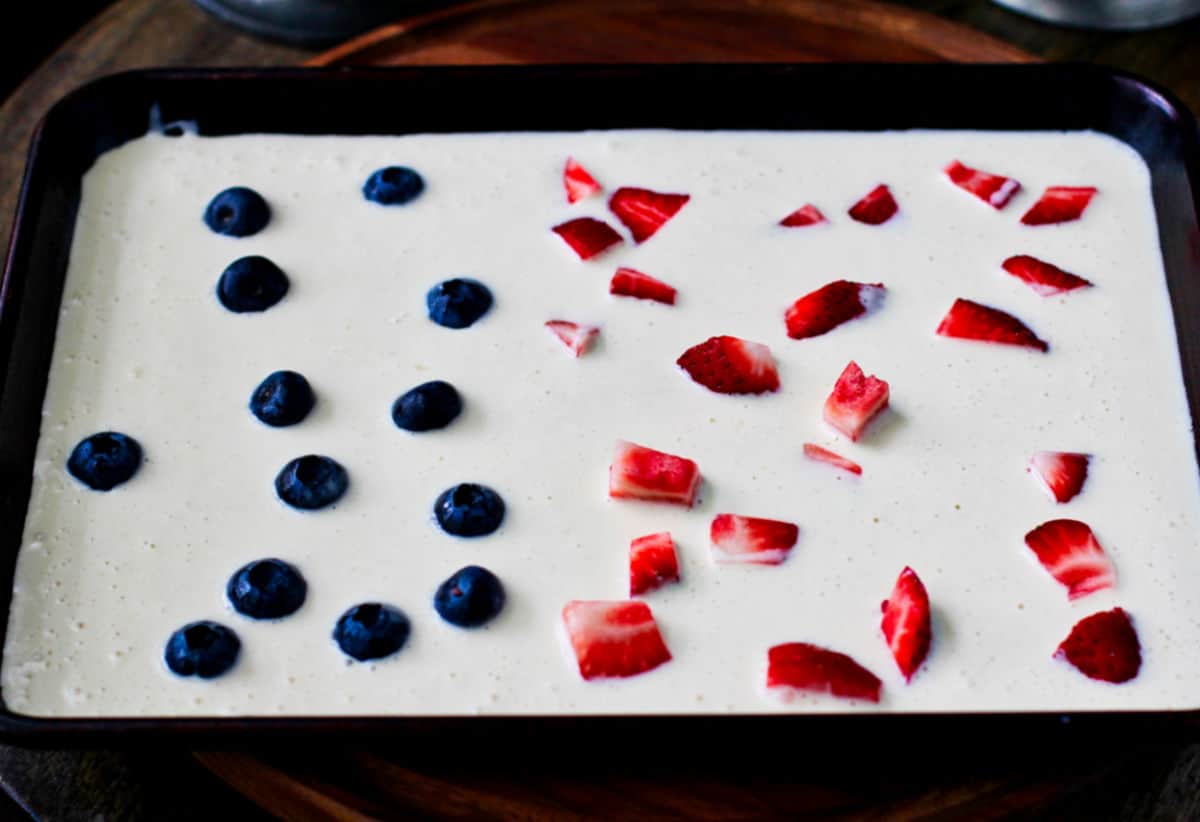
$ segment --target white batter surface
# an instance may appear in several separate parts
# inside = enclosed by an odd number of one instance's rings
[[[1146,167],[1128,146],[1094,133],[800,133],[622,131],[361,138],[147,136],[102,156],[84,180],[3,661],[3,698],[14,712],[41,716],[88,716],[1168,709],[1200,707],[1200,488]],[[630,538],[668,529],[678,544],[683,582],[647,595],[674,660],[626,681],[583,682],[565,648],[559,613],[567,600],[624,598]],[[577,215],[608,216],[603,195],[568,207],[560,179],[566,156],[575,156],[610,192],[622,184],[693,196],[654,238],[581,263],[549,227]],[[850,654],[885,680],[879,707],[813,697],[784,704],[763,693],[766,648],[782,641],[809,641]],[[607,467],[617,438],[696,459],[706,479],[696,509],[606,499]],[[1117,588],[1073,602],[1022,544],[1026,531],[1056,516],[1089,522],[1116,566]],[[768,343],[778,362],[783,389],[764,397],[721,397],[695,385],[673,365],[681,351],[717,333]],[[1090,680],[1050,655],[1080,617],[1117,604],[1133,615],[1145,658],[1138,679],[1119,687]],[[905,686],[879,632],[880,606],[905,564],[919,572],[934,603],[934,643],[925,667]],[[297,564],[310,585],[303,609],[281,622],[253,622],[234,613],[223,598],[227,578],[245,562],[273,555]],[[780,567],[715,566],[709,557],[708,522],[720,511],[796,521],[802,537]],[[813,340],[788,340],[782,314],[794,299],[837,278],[886,284],[883,310]],[[392,602],[412,618],[412,639],[399,655],[374,664],[350,664],[329,637],[338,614],[364,599]],[[849,359],[890,382],[893,414],[856,445],[823,428],[820,407]],[[212,682],[174,678],[161,662],[165,638],[181,624],[207,617],[235,628],[244,646],[236,668]],[[437,584],[469,562],[490,567],[508,586],[508,608],[487,628],[469,632],[442,622],[430,605]],[[64,460],[81,437],[111,428],[138,438],[148,459],[134,479],[110,493],[94,493],[68,477]],[[348,467],[352,490],[333,510],[302,514],[276,501],[271,480],[287,459],[310,452],[329,454]],[[1051,344],[1050,354],[935,337],[939,319],[960,295],[1016,314]],[[430,521],[433,498],[460,480],[494,486],[509,504],[504,528],[486,539],[451,539]],[[246,254],[268,255],[291,277],[290,294],[265,314],[233,315],[212,293],[223,267]],[[459,387],[466,412],[446,431],[414,436],[393,427],[389,406],[402,391],[436,377]],[[306,374],[319,400],[300,426],[270,430],[246,410],[252,388],[282,367]],[[497,305],[472,329],[452,332],[426,319],[425,290],[450,276],[472,276],[491,286]],[[200,217],[211,196],[227,186],[250,185],[270,201],[274,217],[262,234],[240,240],[211,234]],[[1023,468],[1040,448],[1095,454],[1083,495],[1063,507],[1050,502]],[[1047,185],[1095,185],[1101,190],[1080,222],[1030,229],[1017,220]],[[1045,299],[999,268],[1006,256],[1027,252],[1094,281],[1096,287]],[[950,159],[1017,178],[1025,188],[1001,213],[951,185],[939,171]],[[371,170],[392,163],[419,169],[429,187],[411,206],[387,208],[365,202],[359,188]],[[680,289],[676,307],[607,295],[616,266],[630,265]],[[881,181],[891,185],[902,214],[879,229],[851,222],[844,210]],[[576,361],[542,324],[558,317],[604,327],[597,346]],[[808,440],[863,464],[861,480],[802,457]],[[788,230],[777,221],[807,201],[822,209],[833,224]]]

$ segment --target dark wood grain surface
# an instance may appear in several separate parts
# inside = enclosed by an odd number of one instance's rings
[[[261,801],[266,789],[288,818],[415,818],[442,812],[473,819],[486,814],[528,818],[570,818],[581,807],[612,815],[624,798],[627,813],[645,818],[702,814],[703,804],[660,805],[635,777],[648,773],[664,783],[709,799],[707,818],[795,817],[800,814],[878,819],[1003,819],[1017,816],[1052,819],[1200,819],[1200,744],[1116,737],[1084,746],[994,746],[989,739],[973,740],[960,751],[928,750],[916,739],[862,752],[862,760],[822,764],[820,752],[804,751],[797,759],[816,768],[803,780],[788,766],[737,770],[737,789],[723,793],[719,785],[697,783],[692,772],[676,763],[609,762],[597,776],[549,791],[541,774],[511,763],[484,769],[423,766],[420,753],[393,746],[372,751],[311,751],[300,747],[258,755],[206,756],[204,761],[245,794]],[[28,140],[36,122],[55,99],[89,79],[124,69],[151,66],[296,64],[314,56],[297,49],[256,41],[210,19],[186,0],[121,0],[71,39],[0,107],[0,220],[10,222]],[[236,819],[262,818],[254,806],[196,765],[186,751],[92,752],[30,751],[0,745],[0,782],[42,819],[210,819],[222,813]],[[1057,28],[1018,17],[983,0],[900,0],[896,4],[964,23],[1045,59],[1098,62],[1136,72],[1169,88],[1194,110],[1200,109],[1200,20],[1145,34],[1106,34]],[[317,798],[279,806],[279,790],[311,787]],[[714,758],[754,757],[754,752],[721,751]],[[403,799],[387,807],[370,800],[381,795]]]
[[[1036,59],[1024,50],[971,28],[920,11],[871,0],[587,0],[476,0],[385,26],[354,39],[308,62],[319,65],[404,65],[615,62],[622,63],[703,62],[820,62],[865,60],[895,62],[1024,62]]]
[[[1072,743],[996,744],[990,739],[967,740],[965,748],[938,748],[917,740],[875,740],[874,745],[828,745],[822,738],[782,740],[765,733],[756,746],[680,752],[654,739],[631,739],[627,748],[602,758],[568,747],[555,756],[532,754],[524,744],[497,740],[495,750],[474,755],[464,763],[435,762],[401,744],[344,750],[199,754],[201,761],[222,779],[283,818],[318,820],[473,818],[535,822],[594,819],[689,820],[801,819],[850,820],[959,820],[970,822],[1022,819],[1140,820],[1165,811],[1179,819],[1194,819],[1200,810],[1190,785],[1176,793],[1153,779],[1171,763],[1189,779],[1195,776],[1195,762],[1176,765],[1171,747],[1122,740],[1088,749]]]

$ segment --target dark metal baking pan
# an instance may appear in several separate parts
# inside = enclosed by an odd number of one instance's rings
[[[1170,95],[1134,77],[1087,66],[839,65],[504,67],[410,69],[141,71],[101,79],[67,96],[47,114],[32,143],[0,295],[0,611],[6,614],[29,495],[35,450],[82,176],[98,155],[155,127],[179,121],[193,122],[201,133],[385,134],[626,128],[822,130],[959,129],[1016,130],[1096,130],[1121,139],[1140,153],[1148,166],[1192,419],[1200,419],[1200,142],[1194,118]],[[44,719],[21,716],[0,705],[0,734],[42,744],[95,744],[165,735],[197,743],[284,735],[396,733],[443,739],[503,733],[510,739],[644,736],[651,723],[674,741],[746,738],[787,727],[849,739],[897,724],[919,723],[923,734],[1026,734],[1066,728],[1081,732],[1153,726],[1156,733],[1193,729],[1200,711],[1081,713],[791,716],[414,718],[400,716],[147,719]],[[597,99],[621,102],[597,107]]]

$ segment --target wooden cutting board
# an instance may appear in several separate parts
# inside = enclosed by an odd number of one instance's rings
[[[897,61],[1026,62],[1036,59],[1017,47],[933,15],[869,0],[479,0],[435,13],[385,26],[312,59],[310,65],[397,65],[612,62],[731,62]]]
[[[670,742],[647,735],[628,739],[628,748],[590,754],[586,738],[538,753],[536,733],[464,744],[464,764],[427,760],[420,747],[399,738],[386,746],[346,748],[297,740],[287,749],[269,753],[207,752],[194,754],[213,774],[274,815],[285,820],[475,819],[535,822],[566,820],[787,820],[796,819],[951,822],[1037,819],[1114,819],[1119,811],[1121,775],[1162,754],[1152,747],[1123,737],[1089,745],[1057,743],[1048,738],[1000,744],[986,733],[951,746],[932,745],[913,725],[904,737],[842,742],[831,752],[823,735],[783,737],[766,726],[756,744],[710,747],[681,754]]]
[[[1044,805],[1059,792],[1061,779],[1077,786],[1094,781],[1120,764],[1109,755],[1076,761],[1071,774],[1025,760],[1015,769],[963,771],[961,758],[944,756],[895,766],[895,752],[876,751],[831,764],[817,751],[793,752],[789,763],[755,764],[764,751],[710,751],[689,761],[629,761],[583,764],[566,750],[559,762],[523,763],[521,753],[530,740],[496,740],[496,758],[475,756],[471,765],[429,764],[401,741],[391,747],[349,748],[302,746],[260,754],[206,752],[195,755],[208,769],[267,810],[286,820],[447,818],[524,820],[689,818],[702,819],[792,818],[816,814],[829,818],[986,820]],[[410,65],[582,62],[730,62],[904,61],[1027,62],[1036,59],[1019,48],[934,16],[869,0],[481,0],[381,28],[307,61],[309,65]],[[631,745],[653,744],[653,740],[631,740]]]

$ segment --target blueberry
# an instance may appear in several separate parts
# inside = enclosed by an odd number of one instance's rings
[[[434,608],[445,621],[461,627],[475,627],[488,622],[500,612],[505,603],[505,591],[499,579],[491,572],[479,566],[467,566],[460,569],[439,586],[434,597]]]
[[[269,426],[278,427],[290,426],[301,422],[311,410],[314,404],[314,396],[309,383],[301,374],[286,370],[281,370],[268,375],[257,387],[252,394],[249,405],[251,411],[257,419]]]
[[[220,192],[211,200],[204,213],[204,221],[212,231],[225,235],[239,237],[252,235],[262,230],[268,223],[271,215],[270,208],[262,196],[252,189],[241,187],[233,187]]]
[[[486,313],[493,303],[493,297],[488,288],[478,281],[462,278],[455,278],[440,283],[427,291],[426,300],[429,317],[434,322],[445,327],[457,329],[465,328],[471,325]]]
[[[233,667],[239,655],[241,644],[237,636],[231,629],[212,621],[198,621],[187,624],[173,633],[166,644],[164,659],[169,669],[180,676],[196,676],[207,679],[219,676]]]
[[[276,619],[288,616],[298,610],[304,602],[307,594],[307,583],[295,567],[279,559],[262,559],[249,563],[238,570],[229,580],[226,590],[227,596],[234,609],[241,614],[256,619]]]
[[[344,468],[334,460],[325,456],[307,455],[292,460],[283,467],[275,479],[276,492],[282,501],[295,508],[307,510],[319,509],[333,504],[341,498],[348,486],[348,475]]]
[[[414,432],[420,432],[443,428],[450,424],[462,411],[462,401],[460,395],[452,385],[443,381],[431,381],[420,385],[401,395],[394,403],[392,409],[392,419],[399,428]]]
[[[217,283],[217,295],[224,308],[236,313],[260,312],[272,307],[285,296],[289,288],[288,277],[271,260],[260,256],[248,256],[236,260],[225,269]]]
[[[102,432],[88,436],[77,444],[68,458],[67,469],[72,476],[94,490],[107,491],[129,480],[137,471],[142,461],[142,450],[138,442],[130,436],[116,432]]]
[[[389,166],[377,170],[370,175],[363,185],[363,195],[367,200],[386,205],[403,205],[413,200],[423,192],[425,185],[421,176],[411,168],[399,166]]]
[[[399,609],[379,603],[363,603],[349,608],[338,620],[333,631],[333,638],[344,653],[357,660],[364,661],[386,657],[400,650],[408,639],[411,628],[407,616]]]
[[[485,486],[469,483],[462,483],[446,490],[436,500],[434,510],[437,521],[445,532],[458,536],[467,537],[483,536],[493,532],[500,526],[505,514],[505,504],[496,492]]]

